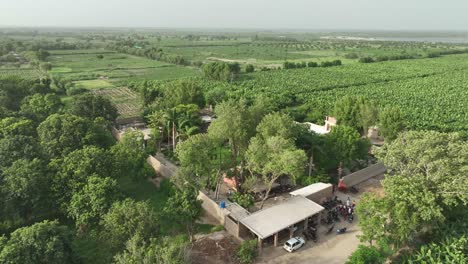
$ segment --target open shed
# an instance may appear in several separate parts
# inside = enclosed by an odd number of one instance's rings
[[[270,237],[274,236],[274,245],[277,246],[278,242],[278,233],[287,229],[289,230],[289,237],[293,237],[295,230],[293,226],[302,223],[305,230],[307,227],[309,218],[321,213],[324,209],[322,206],[302,196],[294,196],[280,204],[274,206],[254,213],[240,220],[240,223],[246,228],[256,235],[258,239],[259,248],[261,249],[263,240]]]

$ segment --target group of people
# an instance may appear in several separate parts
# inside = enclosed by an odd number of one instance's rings
[[[352,203],[349,197],[348,196],[346,203],[344,204],[338,204],[336,208],[335,209],[337,213],[341,214],[344,218],[348,217],[348,221],[352,221],[354,217],[354,211],[356,204],[355,200],[352,201]]]

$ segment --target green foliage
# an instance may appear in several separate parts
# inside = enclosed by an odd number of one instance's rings
[[[377,123],[378,114],[377,107],[374,102],[361,97],[350,96],[346,96],[336,102],[333,113],[339,124],[349,126],[354,128],[364,133],[367,133],[367,130],[370,126],[378,124]]]
[[[466,203],[468,200],[468,196],[465,191],[466,173],[466,163],[468,155],[468,143],[457,133],[443,133],[432,131],[408,131],[400,134],[391,144],[387,144],[377,153],[377,157],[384,162],[386,166],[394,171],[397,175],[401,175],[408,178],[419,177],[424,179],[424,185],[432,192],[436,193],[443,203],[448,206],[453,206],[462,202]]]
[[[304,151],[296,148],[292,140],[283,138],[278,136],[269,137],[265,139],[257,136],[252,139],[246,154],[248,165],[252,171],[261,175],[262,180],[266,187],[266,193],[261,206],[262,207],[265,200],[267,199],[273,185],[282,175],[286,175],[294,182],[304,171],[307,158]]]
[[[338,126],[334,127],[326,138],[326,145],[331,166],[336,168],[340,161],[346,165],[348,165],[353,161],[366,158],[369,146],[369,142],[361,138],[359,134],[354,128],[343,125]]]
[[[202,201],[197,199],[198,193],[195,189],[187,188],[187,187],[183,190],[177,191],[169,198],[163,211],[167,216],[170,219],[175,223],[185,226],[191,241],[193,241],[193,237],[195,229],[195,221],[201,217],[202,213],[202,206],[201,208]]]
[[[0,192],[3,198],[4,210],[1,218],[8,219],[18,219],[27,223],[39,219],[52,210],[49,207],[51,202],[50,187],[51,180],[44,162],[38,159],[29,160],[19,159],[3,171],[2,178],[2,184],[0,187]]]
[[[108,177],[113,175],[112,166],[112,156],[105,150],[93,146],[89,146],[82,149],[76,150],[59,159],[52,160],[50,164],[51,169],[56,173],[53,176],[53,188],[58,201],[62,204],[64,211],[69,206],[69,202],[73,194],[82,190],[88,182],[88,178],[94,175],[100,177]]]
[[[79,116],[93,120],[98,117],[104,118],[106,120],[112,122],[117,118],[118,114],[117,109],[110,100],[102,96],[98,95],[94,95],[90,93],[87,93],[82,95],[74,97],[69,110],[68,108],[68,113],[74,115]]]
[[[4,245],[0,250],[0,263],[12,263],[35,264],[51,264],[74,263],[78,262],[72,251],[72,237],[71,233],[66,226],[62,226],[56,221],[45,221],[26,227],[20,228],[13,232],[8,240],[4,241]]]
[[[237,203],[244,208],[249,208],[254,205],[254,198],[251,194],[245,193],[247,194],[242,194],[238,192],[234,192],[232,196],[233,197],[230,197],[231,200]]]
[[[40,124],[37,129],[41,145],[46,153],[51,157],[59,157],[67,154],[86,145],[108,146],[112,141],[110,132],[106,129],[108,128],[102,126],[102,122],[97,121],[95,124],[93,122],[84,118],[68,114],[61,115],[57,114],[53,114]]]
[[[239,260],[240,263],[245,264],[249,264],[254,263],[258,253],[257,250],[257,242],[254,240],[247,240],[243,242],[242,243],[237,250],[236,255]]]
[[[372,63],[376,61],[371,57],[361,57],[359,60],[360,63]]]
[[[113,160],[114,174],[120,177],[128,177],[134,180],[145,179],[154,174],[154,173],[147,163],[146,160],[148,156],[145,150],[144,143],[144,136],[141,131],[131,130],[125,133],[120,141],[110,149],[110,153],[112,154]]]
[[[33,160],[36,157],[40,157],[42,153],[39,145],[36,139],[29,136],[18,135],[14,136],[6,137],[0,140],[0,169],[3,168],[8,167],[15,161],[21,159]]]
[[[103,230],[102,234],[110,248],[114,250],[118,250],[123,249],[125,241],[137,235],[144,241],[149,241],[149,239],[158,235],[159,231],[159,220],[153,208],[146,202],[137,202],[131,199],[124,199],[126,200],[116,202],[113,204],[108,213],[103,216],[101,223]]]
[[[199,134],[193,136],[177,145],[176,153],[180,163],[180,168],[176,177],[176,181],[182,186],[186,182],[199,187],[200,188],[213,188],[217,183],[217,176],[220,168],[224,167],[218,154],[219,152],[219,144],[211,137],[207,134]]]
[[[204,64],[202,68],[204,76],[209,79],[213,80],[224,81],[228,81],[232,79],[240,70],[239,64],[233,63],[235,64],[229,64],[225,62],[221,62],[217,61],[218,62],[213,62],[205,64]]]
[[[177,264],[181,264],[188,263],[188,244],[186,240],[183,236],[168,237],[158,240],[153,238],[148,244],[138,236],[133,236],[126,244],[126,249],[114,257],[114,263],[118,264],[139,263]]]
[[[357,250],[353,252],[353,253],[348,259],[346,263],[347,264],[380,264],[384,263],[386,258],[382,254],[377,248],[373,246],[369,246],[359,245]]]
[[[22,100],[21,107],[21,113],[31,119],[37,122],[41,122],[46,119],[49,115],[57,113],[63,106],[58,96],[54,94],[44,94],[46,95],[38,94],[33,94],[35,95],[29,96]]]
[[[386,229],[385,224],[388,214],[388,204],[385,200],[378,197],[374,194],[370,193],[365,193],[356,207],[356,213],[359,217],[359,225],[363,231],[363,234],[358,237],[363,242],[370,242],[371,244],[375,241],[379,241],[383,240],[386,236]]]
[[[398,108],[394,107],[387,107],[380,113],[379,120],[380,120],[379,127],[379,131],[384,137],[387,141],[391,141],[395,139],[401,131],[403,131],[405,127],[405,122],[402,111]]]
[[[286,114],[278,113],[271,113],[264,116],[262,120],[256,129],[259,136],[265,139],[269,137],[276,136],[287,138],[296,139],[298,132],[296,128],[298,126],[290,116]]]
[[[11,117],[7,117],[7,118],[0,119],[0,138],[18,136],[16,135],[30,136],[34,137],[36,134],[36,129],[32,121],[28,119],[22,118]]]
[[[310,176],[306,176],[306,175],[299,177],[296,182],[298,184],[301,186],[307,186],[316,183],[331,183],[332,179],[328,175],[323,173],[321,173],[314,175]]]
[[[73,194],[69,203],[67,212],[69,217],[73,219],[79,231],[84,231],[88,228],[96,226],[99,222],[102,216],[108,211],[111,206],[120,196],[118,186],[116,181],[108,177],[102,178],[95,176],[90,176],[87,180],[87,184],[80,190],[74,193]]]
[[[427,245],[423,245],[419,250],[408,256],[405,256],[401,263],[407,264],[426,263],[468,263],[468,240],[466,236],[462,236],[458,238],[449,238],[439,243],[431,243]]]
[[[249,65],[246,65],[245,72],[247,73],[251,73],[255,71],[255,67],[251,64],[247,64]]]
[[[376,155],[393,173],[383,181],[385,196],[381,198],[373,196],[363,196],[356,210],[363,228],[362,241],[380,240],[385,237],[397,247],[404,245],[411,245],[421,237],[432,237],[443,227],[451,224],[457,217],[450,217],[463,209],[468,198],[464,190],[466,181],[466,162],[468,155],[468,144],[456,133],[442,133],[431,131],[412,131],[402,133],[392,142],[384,146]]]

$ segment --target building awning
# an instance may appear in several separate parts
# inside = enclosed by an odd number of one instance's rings
[[[321,212],[324,208],[318,204],[302,196],[294,196],[280,204],[274,206],[254,213],[243,219],[240,222],[259,237],[259,238],[264,239],[312,216]]]
[[[289,193],[291,194],[289,195],[296,196],[300,195],[306,197],[326,189],[328,188],[332,188],[332,184],[326,183],[315,183]]]

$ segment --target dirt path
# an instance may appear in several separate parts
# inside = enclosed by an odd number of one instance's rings
[[[360,232],[355,225],[347,227],[351,229],[347,233],[340,235],[333,233],[322,238],[322,242],[316,243],[308,241],[305,247],[294,253],[288,253],[280,247],[274,248],[272,247],[266,248],[262,258],[257,262],[263,264],[274,264],[293,263],[297,264],[302,263],[313,264],[315,263],[320,264],[324,263],[331,264],[341,264],[345,263],[349,256],[356,250],[359,243],[357,236]]]
[[[331,264],[341,264],[345,263],[349,256],[357,249],[359,242],[357,235],[361,234],[358,224],[359,219],[355,216],[355,221],[351,224],[343,220],[335,224],[335,227],[333,233],[326,235],[328,227],[320,224],[318,232],[319,240],[317,244],[309,240],[304,247],[296,252],[290,253],[286,252],[282,247],[266,247],[263,252],[257,263],[262,264],[281,264],[286,263],[303,264],[320,264],[324,263]],[[346,194],[338,192],[336,194],[340,200],[345,201],[349,196],[351,200],[359,201],[360,195]],[[343,227],[349,228],[345,234],[339,235],[335,233],[336,229]]]

